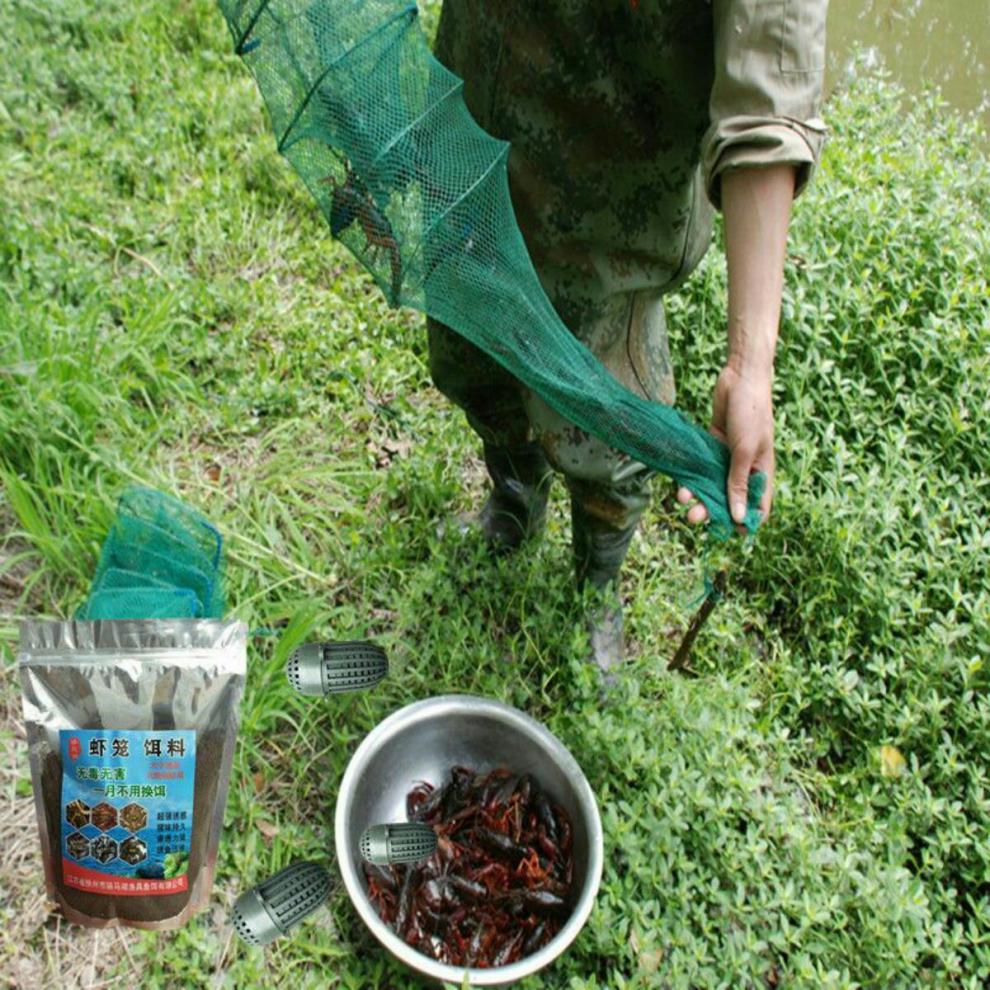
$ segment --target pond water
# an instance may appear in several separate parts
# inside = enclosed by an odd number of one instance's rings
[[[937,83],[948,103],[961,110],[979,113],[986,132],[990,133],[990,0],[830,0],[828,23],[829,68],[827,87],[832,90],[851,69],[853,51],[860,46],[867,65],[880,64],[889,69],[894,78],[908,89],[917,91],[927,83]]]

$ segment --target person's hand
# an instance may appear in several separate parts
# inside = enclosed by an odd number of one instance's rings
[[[759,507],[764,521],[769,516],[773,494],[774,456],[774,422],[770,372],[739,367],[731,363],[725,366],[718,377],[713,398],[713,415],[710,432],[728,446],[731,457],[727,488],[728,503],[733,520],[739,525],[747,510],[747,487],[750,474],[760,471],[766,473],[767,481]],[[687,521],[698,524],[708,520],[708,511],[686,487],[679,487],[676,497],[681,504],[688,505]]]

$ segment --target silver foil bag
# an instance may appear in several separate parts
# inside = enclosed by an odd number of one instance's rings
[[[70,921],[92,926],[119,924],[152,929],[175,928],[207,903],[212,885],[246,669],[246,626],[233,620],[156,620],[25,622],[20,627],[19,665],[33,785],[48,892]]]

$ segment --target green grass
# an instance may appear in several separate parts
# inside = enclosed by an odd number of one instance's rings
[[[419,315],[393,311],[329,237],[304,191],[275,152],[258,97],[210,3],[10,2],[0,10],[0,519],[14,520],[0,544],[0,565],[24,573],[24,592],[0,618],[0,650],[9,669],[16,648],[15,611],[67,617],[83,601],[117,492],[134,479],[179,494],[219,523],[229,542],[229,601],[243,620],[281,633],[253,643],[213,910],[171,935],[143,935],[130,949],[143,986],[404,988],[413,982],[367,935],[341,891],[315,920],[265,954],[231,941],[222,919],[236,892],[297,857],[331,858],[333,794],[358,740],[395,707],[436,692],[464,691],[502,698],[543,720],[576,754],[598,795],[606,828],[606,872],[592,920],[559,965],[524,984],[530,990],[675,987],[982,987],[990,978],[990,701],[990,498],[986,455],[990,416],[990,180],[977,134],[930,98],[908,100],[882,80],[862,79],[829,108],[833,134],[817,180],[795,210],[776,383],[780,480],[774,518],[751,549],[731,548],[731,592],[698,640],[690,680],[665,673],[698,586],[697,537],[665,512],[666,484],[633,547],[624,586],[635,658],[611,705],[603,706],[580,656],[586,644],[570,576],[566,509],[559,486],[547,537],[531,555],[493,564],[473,540],[435,533],[441,520],[476,503],[484,485],[476,446],[460,415],[430,387]],[[724,349],[725,266],[716,250],[668,307],[682,406],[702,420]],[[311,637],[375,637],[390,650],[392,677],[372,694],[317,704],[291,694],[280,667],[295,642]],[[22,945],[0,940],[0,968],[45,946],[42,931]],[[895,745],[908,761],[900,777],[882,774],[880,746]],[[2,894],[0,917],[14,918],[22,902]],[[131,959],[118,965],[119,986],[134,985]]]

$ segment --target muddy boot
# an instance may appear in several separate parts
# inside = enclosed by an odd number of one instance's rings
[[[617,585],[620,570],[638,523],[642,508],[638,503],[630,511],[612,512],[609,505],[607,512],[593,510],[599,507],[594,501],[579,498],[575,486],[571,484],[572,547],[576,578],[579,587],[587,586],[601,590]]]
[[[549,488],[552,477],[551,470],[540,447],[533,442],[512,450],[485,445],[485,460],[493,487],[483,507],[469,525],[479,529],[488,545],[495,553],[511,553],[526,540],[540,533],[545,523]]]
[[[588,660],[594,663],[602,673],[604,686],[610,686],[614,678],[614,670],[624,659],[624,621],[621,601],[614,595],[614,600],[598,602],[589,614],[588,623],[590,649]]]
[[[579,486],[572,485],[571,513],[572,517],[572,546],[578,586],[594,589],[596,593],[587,618],[590,646],[588,659],[602,671],[604,684],[608,684],[615,675],[610,673],[622,660],[624,655],[623,617],[621,600],[617,592],[620,569],[635,531],[641,511],[639,496],[630,499],[629,511],[603,512],[604,505],[583,497]]]

